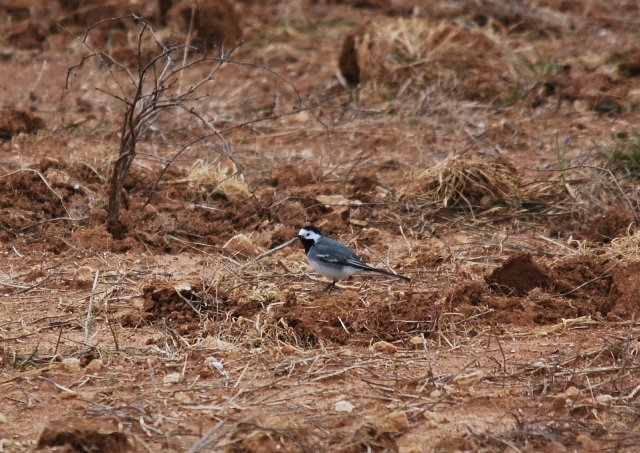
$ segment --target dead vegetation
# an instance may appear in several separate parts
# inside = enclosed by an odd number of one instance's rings
[[[397,97],[410,87],[419,91],[429,86],[466,99],[492,100],[504,93],[510,93],[521,84],[523,69],[504,41],[489,29],[476,29],[413,17],[408,19],[398,18],[379,20],[363,25],[345,38],[339,61],[341,73],[351,85],[369,82],[370,89],[379,95]]]
[[[498,160],[488,161],[478,156],[459,155],[446,158],[435,165],[408,177],[409,183],[400,196],[400,200],[416,205],[419,209],[440,208],[459,206],[472,209],[477,206],[488,207],[495,204],[504,203],[514,203],[520,198],[517,172],[511,163],[505,160]]]
[[[251,194],[249,188],[242,175],[238,171],[233,163],[229,161],[228,166],[208,164],[202,160],[198,159],[191,166],[185,179],[175,181],[174,184],[186,184],[188,192],[192,195],[194,200],[198,200],[204,202],[209,202],[217,195],[230,199],[245,199],[249,198]]]

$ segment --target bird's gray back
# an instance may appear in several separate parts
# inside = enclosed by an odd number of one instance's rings
[[[350,260],[352,261],[361,262],[357,255],[350,249],[338,241],[325,237],[324,237],[315,244],[312,250],[321,259],[328,261],[334,261],[323,257],[328,256],[336,257],[334,262],[339,262],[345,263]]]

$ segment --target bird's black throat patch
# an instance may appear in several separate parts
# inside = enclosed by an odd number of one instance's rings
[[[310,249],[314,244],[315,243],[312,239],[308,239],[300,236],[298,236],[305,250],[305,254],[309,254],[308,253]]]

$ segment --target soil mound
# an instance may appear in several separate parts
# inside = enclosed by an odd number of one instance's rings
[[[46,123],[39,117],[22,110],[8,109],[0,112],[0,140],[7,140],[20,133],[31,133],[44,128]]]
[[[529,253],[523,252],[512,256],[502,265],[493,271],[486,279],[491,288],[505,295],[523,295],[535,288],[540,288],[544,290],[551,289],[554,281],[551,271],[545,266],[536,262]]]
[[[167,13],[168,23],[177,27],[183,32],[187,33],[194,27],[196,39],[206,46],[213,46],[229,48],[233,48],[243,36],[239,15],[232,4],[226,0],[209,0],[203,1],[183,0],[174,5]]]
[[[37,448],[53,447],[54,451],[58,447],[65,447],[64,451],[77,452],[102,452],[107,453],[129,451],[132,446],[129,442],[128,436],[111,423],[103,420],[87,420],[75,418],[51,421],[45,428],[38,441]]]
[[[591,223],[589,229],[587,236],[592,241],[603,243],[608,243],[620,236],[629,234],[631,228],[635,223],[635,219],[632,213],[626,210],[615,208],[611,208],[601,215],[595,217]]]

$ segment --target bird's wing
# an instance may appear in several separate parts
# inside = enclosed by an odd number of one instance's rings
[[[324,238],[324,241],[314,245],[314,249],[315,255],[319,260],[327,262],[349,265],[364,265],[354,252],[344,245],[339,242],[332,240],[328,238]]]
[[[348,259],[345,264],[348,264],[354,267],[356,267],[365,270],[370,270],[377,271],[377,269],[371,267],[365,264],[365,263],[358,259],[354,260],[352,259]]]

